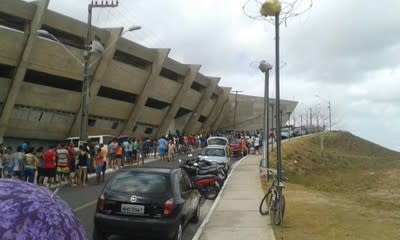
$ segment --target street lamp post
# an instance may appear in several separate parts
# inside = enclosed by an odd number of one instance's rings
[[[268,169],[269,167],[269,144],[268,140],[269,128],[269,72],[272,68],[272,65],[263,60],[263,61],[260,62],[259,68],[261,72],[265,73],[265,78],[264,99],[264,133],[263,140],[264,138],[263,151],[263,167]],[[268,174],[269,173],[267,170],[267,180],[269,179]]]
[[[243,92],[239,90],[233,90],[235,91],[231,91],[235,93],[235,98],[234,111],[233,126],[233,132],[235,138],[236,134],[235,136],[236,131],[236,122],[237,106],[237,96],[239,92]]]
[[[332,131],[331,126],[331,103],[330,99],[326,99],[318,95],[314,95],[317,97],[327,102],[328,102],[328,106],[329,122],[329,131]]]
[[[82,86],[81,107],[81,113],[80,132],[79,136],[82,141],[86,141],[88,138],[87,128],[88,124],[88,104],[89,92],[90,74],[90,70],[93,65],[106,53],[109,47],[105,49],[99,42],[91,40],[91,8],[95,6],[91,3],[88,8],[89,14],[88,18],[89,26],[87,34],[87,40],[83,54],[83,62],[77,57],[57,38],[46,30],[42,29],[37,30],[37,33],[44,36],[47,36],[54,40],[70,55],[83,67],[84,73]],[[120,34],[122,35],[127,32],[133,31],[141,29],[141,26],[133,25]],[[90,63],[90,57],[93,52],[97,52],[101,54],[99,57]],[[111,46],[116,42],[112,42],[110,45]],[[110,4],[107,5],[110,6]]]

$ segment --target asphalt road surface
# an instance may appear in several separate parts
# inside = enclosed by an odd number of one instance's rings
[[[92,239],[93,223],[93,218],[98,197],[104,185],[105,184],[95,185],[95,179],[90,177],[88,187],[78,187],[64,186],[59,189],[58,195],[67,202],[77,215],[78,216],[88,235],[89,239]],[[208,200],[204,200],[201,206],[200,220],[197,224],[189,223],[184,230],[183,236],[183,240],[191,240],[208,213],[214,201]],[[164,166],[170,166],[179,167],[179,163],[177,159],[182,157],[178,156],[175,161],[170,162],[159,160],[145,163],[144,165],[161,167]],[[111,172],[106,174],[106,182],[117,172]],[[127,240],[128,238],[113,236],[109,239],[118,240]],[[233,164],[237,159],[232,159]]]

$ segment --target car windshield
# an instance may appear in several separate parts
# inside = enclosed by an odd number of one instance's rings
[[[130,171],[128,172],[124,172],[115,176],[112,180],[108,185],[108,188],[113,191],[124,192],[130,192],[151,193],[163,193],[168,191],[169,182],[170,177],[164,174],[151,172],[140,172]]]
[[[207,156],[211,156],[224,157],[225,155],[225,151],[223,149],[213,148],[209,148],[205,150],[204,155]]]
[[[208,139],[207,141],[208,145],[220,145],[224,146],[228,143],[227,142],[225,139],[219,138],[211,138],[213,139]]]

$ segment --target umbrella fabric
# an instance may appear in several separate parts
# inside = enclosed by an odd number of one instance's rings
[[[8,240],[14,239],[21,240],[74,240],[88,239],[85,231],[79,220],[67,203],[47,189],[24,181],[13,179],[0,179],[0,238]]]

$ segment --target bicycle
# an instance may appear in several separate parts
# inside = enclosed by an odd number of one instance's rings
[[[267,192],[262,199],[259,206],[259,211],[261,215],[267,215],[269,214],[271,218],[271,222],[272,222],[276,225],[282,225],[285,209],[285,198],[283,192],[284,185],[281,181],[278,187],[277,171],[272,169],[268,169],[268,175],[272,175],[273,179],[272,183],[270,187]],[[286,179],[286,177],[282,177]]]

